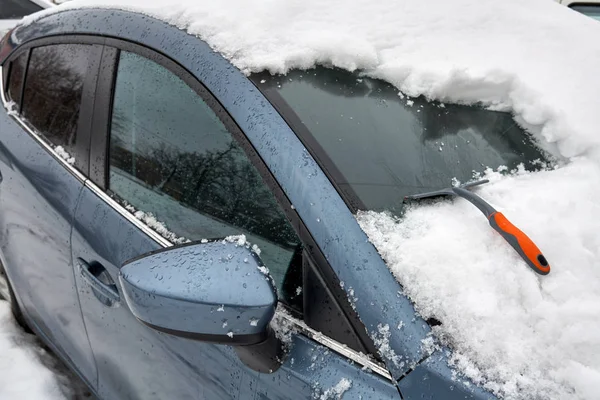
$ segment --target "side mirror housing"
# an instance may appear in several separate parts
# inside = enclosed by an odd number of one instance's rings
[[[156,330],[177,336],[208,342],[245,346],[264,342],[269,336],[268,326],[274,314],[277,303],[277,296],[271,279],[259,258],[248,246],[222,240],[203,243],[198,243],[160,250],[130,261],[121,268],[119,279],[129,308],[138,320]]]

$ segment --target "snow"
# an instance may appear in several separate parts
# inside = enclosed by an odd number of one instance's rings
[[[512,398],[594,399],[600,391],[600,307],[600,240],[597,220],[592,216],[600,214],[600,185],[600,167],[596,161],[582,156],[560,168],[533,173],[518,170],[507,176],[500,172],[488,171],[483,175],[492,182],[477,189],[477,193],[494,205],[502,206],[502,212],[533,239],[549,260],[553,271],[547,276],[536,275],[488,224],[483,215],[469,203],[461,199],[440,201],[412,206],[400,220],[386,213],[362,212],[356,217],[424,319],[434,317],[443,323],[433,328],[437,338],[454,349],[451,360],[465,375],[497,394]]]
[[[7,111],[7,115],[11,116],[12,115],[17,115],[18,113],[17,108],[18,110],[17,104],[13,101],[8,101],[6,104]]]
[[[270,323],[270,325],[274,332],[277,338],[282,341],[287,351],[291,347],[292,343],[292,335],[296,332],[297,328],[293,321],[294,319],[284,306],[278,305],[276,312],[273,318]]]
[[[84,395],[79,387],[80,394],[76,393],[77,387],[71,374],[54,357],[45,350],[34,336],[25,333],[16,324],[11,314],[10,307],[6,301],[0,301],[0,359],[0,399],[41,400],[53,400],[73,398],[79,395]]]
[[[55,152],[70,165],[74,165],[75,161],[75,158],[70,155],[62,146],[56,146],[54,149]]]
[[[321,400],[325,400],[342,399],[345,392],[351,388],[352,384],[350,380],[346,378],[342,378],[336,385],[331,388],[324,391],[319,398]]]
[[[398,356],[390,345],[389,340],[391,336],[390,328],[388,324],[383,325],[379,323],[377,332],[371,335],[371,338],[381,356],[392,361],[396,366],[403,366],[405,362],[401,361],[401,356]]]
[[[489,226],[477,209],[460,199],[417,205],[409,209],[401,220],[384,213],[362,212],[356,217],[422,316],[438,318],[443,324],[433,328],[436,338],[453,349],[452,363],[465,375],[499,395],[517,399],[596,399],[600,389],[600,240],[597,217],[600,211],[600,114],[598,108],[600,49],[591,38],[600,35],[600,23],[548,0],[383,0],[376,2],[365,0],[277,0],[180,1],[176,4],[145,0],[77,0],[27,19],[31,21],[61,9],[99,6],[142,11],[198,35],[245,73],[266,70],[275,73],[322,64],[351,70],[360,69],[368,76],[381,78],[395,85],[407,99],[422,95],[439,101],[482,105],[514,114],[514,119],[533,134],[539,145],[556,156],[558,168],[534,173],[520,171],[486,171],[491,183],[475,190],[530,236],[544,252],[553,269],[545,278],[535,275],[514,252]],[[374,338],[381,351],[387,352],[386,339],[391,333],[388,326],[380,326]]]

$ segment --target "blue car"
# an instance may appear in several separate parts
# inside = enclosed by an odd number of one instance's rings
[[[265,73],[243,74],[202,40],[164,22],[139,13],[104,8],[60,11],[9,31],[0,43],[0,254],[5,285],[1,293],[9,300],[17,320],[44,340],[101,399],[488,399],[494,396],[457,375],[448,366],[449,349],[424,345],[438,320],[423,320],[355,219],[359,210],[385,210],[401,217],[405,196],[447,187],[454,176],[466,180],[482,165],[509,167],[545,158],[508,114],[459,105],[445,105],[420,98],[406,102],[390,84],[336,68],[318,67],[281,76]],[[459,137],[467,139],[441,153],[439,142]]]

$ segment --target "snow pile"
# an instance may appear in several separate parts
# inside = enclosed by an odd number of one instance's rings
[[[359,221],[423,316],[438,318],[443,324],[435,328],[435,336],[455,349],[451,360],[461,371],[495,393],[511,398],[595,399],[600,391],[600,225],[598,221],[600,190],[600,113],[598,109],[600,45],[589,39],[600,36],[600,23],[548,0],[384,0],[376,2],[365,0],[273,0],[181,1],[176,4],[145,0],[76,0],[53,10],[48,10],[33,17],[68,8],[106,6],[141,11],[196,34],[245,72],[268,70],[276,74],[324,63],[388,80],[409,96],[424,95],[441,101],[475,103],[512,112],[518,122],[533,133],[540,145],[558,157],[560,169],[529,174],[519,170],[509,176],[489,170],[486,175],[493,182],[476,190],[532,238],[547,256],[553,270],[546,278],[535,275],[491,228],[478,210],[461,199],[410,208],[402,222],[386,214],[360,213]]]
[[[435,335],[454,349],[453,361],[462,372],[495,393],[511,398],[596,399],[600,390],[600,224],[595,216],[600,214],[600,166],[594,161],[582,157],[559,169],[534,173],[515,171],[509,177],[489,170],[484,176],[492,181],[476,191],[532,238],[546,256],[552,268],[550,275],[542,277],[534,273],[490,226],[481,212],[465,200],[457,199],[412,206],[401,221],[386,213],[360,212],[358,220],[424,318],[434,317],[444,324],[434,328]]]
[[[16,325],[11,314],[10,307],[6,301],[0,301],[0,325],[2,329],[0,333],[0,399],[44,400],[65,399],[66,397],[58,377],[41,363],[42,357],[49,358],[48,354],[41,348],[33,336],[24,334]]]

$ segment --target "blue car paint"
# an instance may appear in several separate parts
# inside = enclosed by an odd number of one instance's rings
[[[378,325],[390,324],[391,328],[390,346],[404,361],[396,365],[387,357],[385,362],[395,378],[408,382],[404,375],[424,357],[420,343],[429,331],[428,326],[416,316],[412,304],[402,293],[399,286],[335,190],[295,135],[260,92],[238,71],[201,41],[161,22],[139,14],[109,10],[74,10],[47,17],[30,26],[19,28],[10,38],[10,47],[38,37],[60,34],[79,33],[113,36],[137,42],[161,52],[183,65],[205,84],[226,108],[250,139],[281,185],[347,290],[352,288],[358,300],[355,306],[370,335],[378,337]],[[235,389],[238,384],[217,374],[218,367],[205,369],[202,375],[191,354],[181,351],[189,343],[148,330],[135,322],[126,307],[105,308],[97,301],[96,294],[78,280],[81,304],[99,370],[99,391],[104,394],[103,381],[116,384],[113,394],[129,393],[126,386],[151,377],[156,378],[144,383],[160,391],[173,388],[189,394],[222,389],[221,395]],[[86,255],[102,262],[116,281],[119,267],[126,259],[157,248],[158,244],[140,233],[121,217],[106,215],[113,212],[86,189],[80,202],[73,238],[73,253],[78,257]],[[275,380],[279,371],[272,375],[251,374],[227,347],[196,343],[210,360],[229,366],[237,362],[240,379],[254,382]],[[172,361],[181,378],[171,384],[159,370],[150,368],[149,375],[131,371],[152,361],[167,365]],[[122,355],[112,345],[124,330],[132,331],[130,337],[138,337],[137,343],[119,343]],[[440,385],[453,386],[449,369],[439,368]],[[466,392],[468,398],[486,398],[485,393],[479,387]],[[145,354],[141,359],[128,357],[133,351]],[[401,320],[405,325],[401,332],[393,329]],[[143,347],[147,342],[161,343],[149,349]],[[452,391],[446,399],[458,398],[458,391]],[[316,377],[312,382],[325,382],[328,377]],[[380,378],[368,375],[360,375],[360,380]],[[440,362],[445,363],[445,353],[439,353]],[[190,385],[194,379],[203,383],[198,386]],[[142,390],[139,396],[156,392]],[[115,310],[123,315],[110,314]],[[417,371],[425,367],[417,366]]]
[[[166,329],[220,337],[221,341],[227,342],[229,336],[248,335],[259,335],[265,331],[274,314],[277,303],[277,296],[271,278],[259,269],[264,267],[260,259],[253,251],[245,246],[223,240],[204,243],[197,243],[149,255],[126,264],[120,270],[119,280],[129,308],[137,318],[151,325]]]
[[[70,249],[70,238],[73,213],[79,195],[84,184],[70,173],[4,112],[0,112],[0,172],[2,180],[0,184],[0,245],[2,262],[14,287],[20,302],[33,329],[48,339],[70,364],[76,365],[82,374],[95,378],[96,366],[84,327],[74,280]]]
[[[99,375],[98,395],[104,399],[132,398],[137,399],[165,398],[182,399],[304,399],[312,397],[318,385],[324,388],[332,387],[344,378],[355,382],[347,395],[352,398],[370,398],[375,392],[375,398],[399,398],[395,384],[378,376],[361,370],[360,366],[302,336],[296,336],[290,351],[280,369],[271,374],[261,374],[252,370],[242,363],[232,347],[195,341],[158,332],[138,322],[124,302],[110,307],[105,306],[82,278],[78,276],[77,284],[87,329],[97,362]],[[123,289],[118,279],[120,267],[130,259],[161,248],[158,244],[87,188],[82,194],[76,211],[72,239],[73,253],[85,260],[96,262],[104,266],[122,295]]]
[[[404,400],[470,399],[471,398],[490,400],[496,399],[496,397],[476,386],[472,383],[458,375],[453,379],[449,381],[448,377],[453,376],[452,371],[448,365],[449,348],[443,348],[437,352],[416,367],[412,372],[399,382],[399,387]]]

